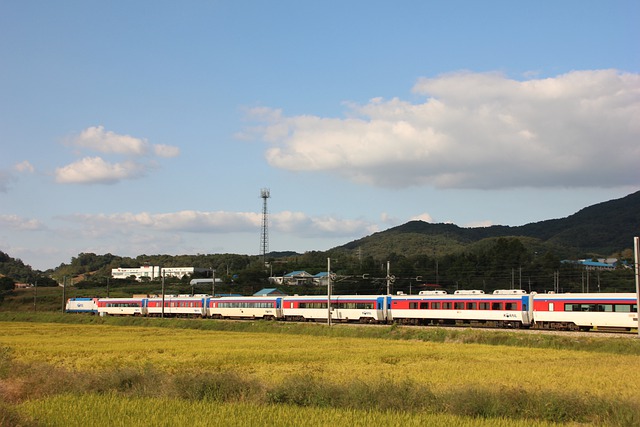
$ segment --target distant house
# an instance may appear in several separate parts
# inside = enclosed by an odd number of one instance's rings
[[[294,271],[284,275],[280,277],[270,277],[269,279],[270,283],[284,285],[297,285],[312,284],[314,281],[313,276],[305,271]]]
[[[253,296],[285,296],[288,295],[281,291],[276,288],[265,288],[260,291],[254,294]]]
[[[583,266],[587,270],[614,270],[618,264],[618,260],[611,258],[609,259],[600,259],[596,261],[586,259],[576,260],[564,260],[561,262],[565,263],[574,264]]]
[[[604,262],[596,261],[588,261],[584,260],[586,261],[582,261],[582,265],[584,265],[586,270],[613,270],[616,268],[615,264],[609,264]]]
[[[313,276],[313,280],[316,285],[323,286],[327,286],[328,284],[328,273],[327,271],[323,271]]]

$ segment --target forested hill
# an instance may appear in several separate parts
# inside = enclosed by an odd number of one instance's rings
[[[640,235],[640,190],[623,198],[600,203],[583,209],[566,218],[548,220],[515,227],[505,226],[496,226],[472,228],[465,228],[452,224],[434,224],[421,221],[413,221],[343,245],[340,249],[361,250],[373,256],[394,252],[407,254],[426,253],[449,253],[458,251],[484,239],[511,236],[526,238],[532,244],[546,247],[566,256],[610,255],[633,247],[633,237]]]

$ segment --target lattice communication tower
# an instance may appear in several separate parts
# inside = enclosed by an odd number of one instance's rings
[[[269,251],[268,232],[268,218],[267,199],[270,198],[270,190],[267,188],[263,188],[261,191],[261,198],[263,199],[262,220],[261,234],[260,249],[260,254],[262,257],[263,263],[266,262],[266,255]]]

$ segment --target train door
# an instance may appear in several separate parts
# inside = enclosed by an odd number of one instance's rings
[[[523,295],[521,299],[521,303],[522,321],[523,326],[528,326],[532,323],[533,314],[531,308],[532,308],[531,297],[530,295]]]

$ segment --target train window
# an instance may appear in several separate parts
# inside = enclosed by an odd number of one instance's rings
[[[476,310],[477,308],[477,303],[473,302],[467,302],[466,307],[467,310]]]
[[[428,302],[420,302],[419,308],[422,309],[426,309],[430,308],[428,306]]]
[[[431,305],[431,309],[440,309],[440,302],[432,302]]]
[[[479,309],[482,310],[489,310],[490,308],[490,303],[486,302],[483,302],[479,303]]]
[[[301,303],[299,304],[299,308],[319,309],[327,309],[327,304],[326,302],[320,303],[322,302],[319,302],[315,303]]]
[[[491,305],[491,309],[494,310],[502,310],[502,303],[500,302],[493,302]]]
[[[597,311],[602,312],[613,312],[613,304],[598,304],[597,307]]]
[[[418,307],[418,303],[416,302],[410,302],[409,305],[409,309],[417,309]]]
[[[517,310],[517,303],[505,303],[505,310]]]
[[[452,305],[452,303],[450,302],[443,302],[442,304],[442,308],[445,309],[451,309]]]
[[[464,303],[462,302],[455,302],[454,304],[454,308],[457,310],[461,310],[464,309]]]
[[[588,312],[592,312],[597,311],[597,305],[595,304],[565,304],[565,308],[564,309],[565,311]]]
[[[627,304],[617,304],[613,307],[615,307],[615,312],[630,312],[632,311],[632,307],[631,305]],[[633,306],[634,308],[635,306],[635,305]]]

